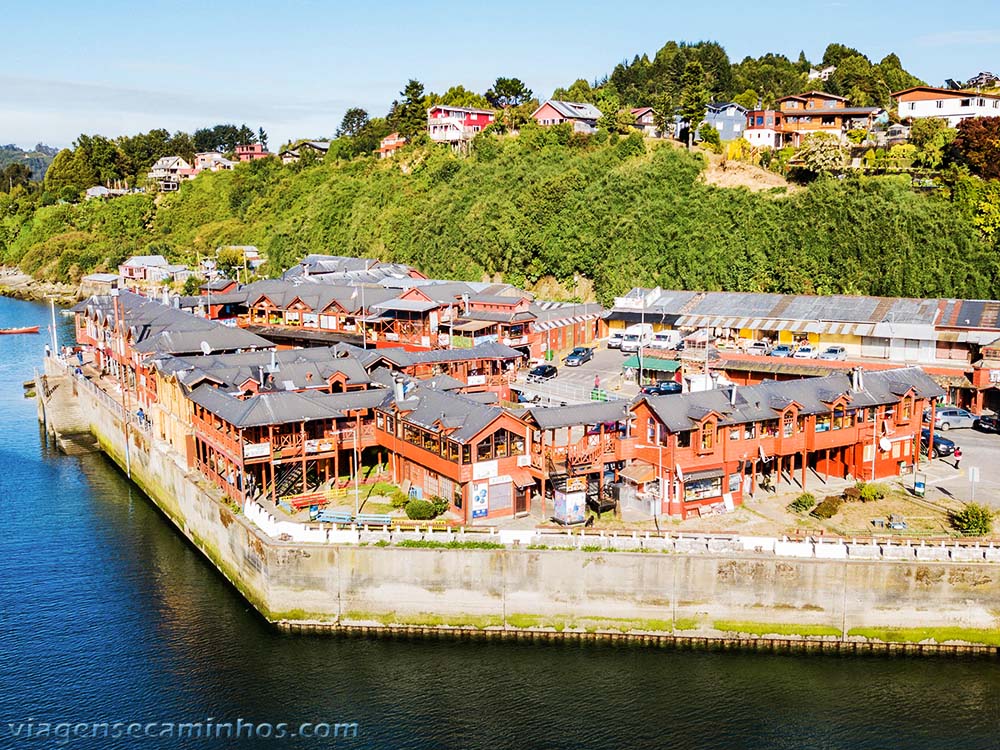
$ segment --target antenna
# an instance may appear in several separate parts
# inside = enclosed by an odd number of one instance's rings
[[[200,344],[200,347],[204,355],[210,355],[212,352],[212,348],[208,342],[203,340]]]

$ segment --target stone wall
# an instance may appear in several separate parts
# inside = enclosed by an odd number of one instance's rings
[[[188,539],[192,541],[268,620],[296,629],[355,629],[459,628],[483,633],[544,632],[553,634],[624,633],[716,639],[748,638],[817,639],[830,643],[882,641],[959,641],[992,646],[1000,644],[996,612],[1000,596],[1000,563],[920,560],[918,555],[903,560],[778,557],[774,552],[731,552],[703,546],[696,552],[684,552],[678,543],[631,552],[627,538],[599,549],[533,549],[523,545],[493,549],[386,546],[386,535],[362,533],[354,544],[282,542],[267,536],[243,514],[218,500],[216,491],[146,431],[131,428],[127,463],[121,416],[82,389],[76,408],[85,414],[103,450],[120,465]],[[58,409],[49,403],[47,419],[58,424]]]

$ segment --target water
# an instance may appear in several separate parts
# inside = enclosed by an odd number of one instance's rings
[[[999,746],[1000,666],[992,661],[740,655],[629,648],[392,641],[282,636],[268,627],[198,553],[174,532],[149,501],[101,456],[65,457],[44,446],[36,421],[34,403],[21,397],[21,381],[29,378],[47,340],[42,336],[0,336],[0,723],[0,748],[58,747],[53,739],[12,739],[9,722],[181,722],[243,720],[249,722],[358,722],[358,738],[332,740],[74,739],[65,746],[86,748],[267,747],[448,748],[908,748],[986,748]],[[48,324],[46,307],[0,298],[0,326]],[[62,318],[63,341],[72,334],[71,323]]]

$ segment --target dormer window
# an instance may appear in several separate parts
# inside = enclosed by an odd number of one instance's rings
[[[715,423],[710,421],[703,424],[701,428],[700,441],[700,450],[703,452],[709,452],[714,449],[715,427]]]
[[[791,437],[795,431],[795,416],[790,410],[784,413],[782,420],[782,435],[785,437]]]
[[[900,412],[900,422],[904,423],[909,421],[911,417],[913,405],[913,400],[912,396],[907,395],[902,401]]]

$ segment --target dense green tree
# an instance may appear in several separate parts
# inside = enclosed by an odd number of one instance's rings
[[[698,61],[687,62],[681,82],[681,93],[679,103],[680,117],[685,121],[692,132],[696,129],[704,118],[710,96],[703,67]]]
[[[389,115],[390,126],[408,140],[412,140],[419,134],[426,130],[427,117],[424,99],[424,85],[415,79],[410,79],[401,94],[404,99],[400,102],[396,102]]]
[[[353,107],[346,111],[336,132],[336,138],[348,137],[352,138],[358,136],[368,124],[370,119],[368,113],[365,109],[358,107]]]
[[[31,181],[31,169],[25,164],[14,163],[9,165],[0,172],[0,191],[9,192],[13,190],[15,186],[27,186]]]
[[[491,106],[485,96],[469,90],[461,85],[451,86],[444,94],[429,93],[424,99],[424,109],[438,104],[469,108],[487,109]]]
[[[795,155],[796,160],[801,163],[803,169],[815,175],[827,175],[840,169],[845,165],[846,153],[837,136],[833,134],[823,132],[819,132],[806,137]]]
[[[552,95],[552,99],[567,101],[592,103],[596,105],[599,95],[599,91],[593,89],[589,83],[584,79],[578,79],[568,88],[557,88]]]
[[[530,100],[533,94],[521,80],[517,78],[498,77],[491,88],[486,92],[485,96],[490,106],[500,109],[519,106]]]

